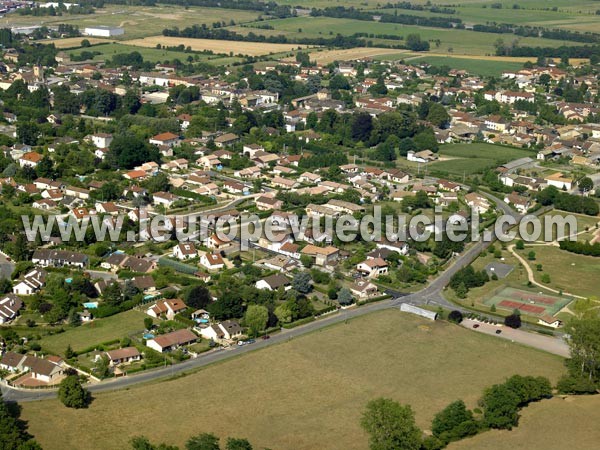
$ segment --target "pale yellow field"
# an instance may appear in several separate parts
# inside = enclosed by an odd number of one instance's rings
[[[385,48],[367,47],[356,48],[333,50],[329,50],[311,53],[310,59],[320,64],[327,64],[335,61],[356,59],[381,55],[394,54],[399,54],[404,53],[402,50]],[[410,51],[404,51],[409,55]]]
[[[281,44],[250,42],[243,42],[220,40],[157,36],[151,36],[146,38],[130,40],[121,43],[125,44],[144,47],[156,47],[157,44],[168,46],[177,46],[182,44],[187,47],[188,46],[197,51],[206,50],[211,50],[217,53],[228,53],[233,52],[234,56],[240,54],[254,56],[283,52],[300,48],[303,46],[292,44]]]
[[[461,55],[457,54],[443,53],[424,52],[422,53],[418,53],[419,56],[437,56],[457,58],[466,59],[472,59],[492,61],[515,62],[519,62],[524,63],[528,61],[535,62],[537,58],[529,57],[522,57],[500,56],[495,56],[487,55],[489,56],[475,55]],[[589,62],[587,58],[570,58],[569,60],[570,64],[580,64]]]

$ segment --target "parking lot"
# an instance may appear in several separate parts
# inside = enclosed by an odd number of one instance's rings
[[[494,325],[481,322],[470,319],[464,319],[461,325],[474,331],[492,335],[551,353],[564,357],[569,357],[569,348],[562,338],[542,335],[508,327],[503,325]],[[477,325],[476,329],[473,325]],[[496,332],[500,329],[500,333]]]

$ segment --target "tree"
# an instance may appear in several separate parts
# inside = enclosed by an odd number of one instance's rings
[[[578,183],[578,187],[581,192],[587,192],[591,191],[594,187],[594,184],[592,179],[588,177],[584,177],[580,179]]]
[[[74,408],[78,409],[87,407],[91,401],[91,397],[88,391],[82,387],[81,383],[77,375],[69,375],[61,381],[58,393],[59,398],[64,405],[70,408]]]
[[[285,303],[280,305],[275,308],[274,313],[278,320],[280,324],[283,324],[288,323],[292,321],[293,315],[292,311],[290,307],[287,303]]]
[[[536,259],[536,253],[534,251],[530,251],[528,254],[528,260],[533,261]]]
[[[196,285],[189,290],[185,298],[185,303],[190,307],[195,309],[199,309],[206,308],[212,301],[212,297],[209,290],[203,285]]]
[[[504,323],[507,326],[515,329],[520,328],[521,324],[521,320],[520,315],[516,314],[512,314],[510,315],[505,317]]]
[[[354,301],[354,299],[351,292],[348,288],[343,288],[341,289],[340,289],[337,295],[337,299],[339,304],[344,306],[352,304]]]
[[[0,449],[5,450],[41,450],[41,448],[37,442],[31,439],[25,431],[24,427],[25,423],[19,419],[17,415],[9,408],[2,398],[2,394],[0,391]]]
[[[518,407],[520,400],[518,395],[505,385],[495,385],[486,390],[480,402],[484,410],[483,419],[484,425],[491,428],[506,429],[510,429],[518,423]]]
[[[447,127],[450,121],[450,117],[443,105],[436,103],[430,103],[429,110],[427,115],[426,120],[430,122],[434,125],[440,128],[444,128]]]
[[[219,438],[213,434],[209,433],[204,433],[190,438],[186,443],[186,450],[220,450],[219,443]]]
[[[260,305],[250,304],[247,309],[244,317],[244,321],[246,325],[250,330],[252,336],[257,336],[260,332],[264,331],[267,325],[269,315],[267,307]]]
[[[252,446],[248,440],[243,438],[228,438],[226,444],[226,450],[253,450]]]
[[[310,292],[312,288],[311,281],[311,275],[307,272],[297,272],[294,277],[292,284],[293,288],[298,292],[302,294],[306,294]]]
[[[580,317],[571,319],[565,326],[565,334],[569,336],[567,342],[570,348],[570,359],[568,365],[570,374],[588,380],[593,383],[597,383],[600,379],[600,318],[592,310]]]
[[[517,240],[516,245],[515,243],[515,248],[518,250],[523,250],[525,248],[524,243],[522,240]]]
[[[159,161],[159,154],[157,149],[133,133],[128,132],[116,135],[110,145],[107,157],[107,161],[113,168],[130,169],[145,162],[152,161]]]
[[[146,330],[150,330],[152,328],[153,324],[153,319],[150,317],[145,317],[144,320],[144,326]]]
[[[314,258],[309,255],[304,254],[300,256],[300,261],[305,268],[310,268],[313,266],[314,262]]]
[[[459,311],[458,310],[454,310],[450,312],[448,316],[448,320],[450,321],[458,324],[462,322],[463,318],[463,314]]]
[[[443,441],[448,442],[460,439],[466,436],[476,434],[478,428],[471,411],[467,409],[463,401],[459,400],[449,404],[445,409],[436,414],[432,422],[432,433]]]
[[[429,42],[425,41],[422,41],[419,34],[409,34],[406,38],[405,43],[406,47],[410,50],[417,51],[427,51],[430,47]]]
[[[369,402],[362,416],[361,425],[369,435],[369,445],[371,450],[418,450],[421,446],[421,430],[416,426],[415,422],[414,413],[409,405],[402,405],[393,400],[384,398],[379,398]]]

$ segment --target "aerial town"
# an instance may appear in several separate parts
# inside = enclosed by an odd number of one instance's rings
[[[451,6],[418,1],[393,4],[311,2],[305,7],[242,0],[141,3],[90,1],[77,3],[0,2],[0,47],[0,433],[3,449],[290,449],[595,448],[600,437],[597,427],[600,378],[600,263],[600,74],[600,36],[587,27],[568,29],[584,16],[599,27],[600,13],[576,11],[561,0],[545,9],[532,0],[516,5],[481,1]],[[540,22],[511,26],[521,8],[540,15]],[[543,21],[558,17],[573,20],[556,31]],[[349,32],[311,31],[314,23],[336,30],[336,20]]]

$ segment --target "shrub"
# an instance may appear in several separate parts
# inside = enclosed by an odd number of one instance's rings
[[[520,328],[521,324],[521,320],[520,315],[516,314],[512,314],[506,317],[505,316],[504,324],[507,326],[515,329]]]
[[[457,324],[461,323],[463,319],[463,315],[461,312],[457,310],[454,310],[449,313],[448,318],[449,321]]]

